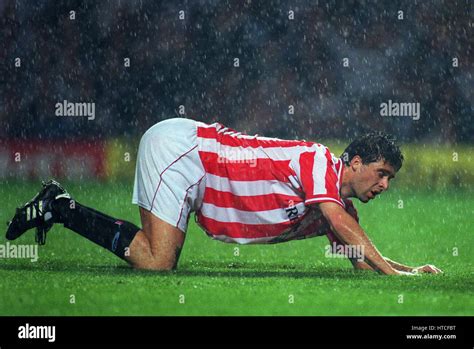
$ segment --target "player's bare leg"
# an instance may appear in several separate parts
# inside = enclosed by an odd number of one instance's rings
[[[140,207],[140,213],[142,225],[142,229],[135,236],[130,245],[129,253],[124,258],[134,267],[140,269],[163,270],[168,270],[175,269],[177,265],[182,247],[185,239],[185,235],[182,231],[157,217],[149,211]]]
[[[126,261],[135,268],[157,270],[170,270],[176,267],[185,238],[185,234],[177,228],[158,218],[150,212],[142,208],[140,210],[142,229],[130,222],[112,217],[104,213],[83,205],[74,200],[59,183],[52,181],[43,184],[42,190],[31,200],[23,206],[18,208],[14,217],[9,223],[6,238],[13,241],[32,228],[37,228],[36,239],[40,244],[44,244],[46,240],[46,233],[50,230],[54,223],[62,223],[67,228],[105,248]]]

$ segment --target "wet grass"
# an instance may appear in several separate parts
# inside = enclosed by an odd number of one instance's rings
[[[328,240],[324,237],[275,245],[237,246],[211,240],[191,221],[178,272],[152,272],[131,270],[126,264],[108,252],[60,226],[54,227],[48,235],[47,245],[39,247],[39,258],[37,262],[24,259],[0,259],[0,315],[474,315],[473,223],[474,199],[472,193],[459,191],[432,192],[411,192],[394,190],[366,205],[357,204],[362,225],[383,254],[402,263],[417,265],[429,263],[436,265],[445,271],[445,275],[425,275],[417,277],[388,277],[369,272],[355,272],[348,261],[325,257],[323,250]],[[131,204],[131,184],[90,182],[82,185],[68,183],[67,188],[78,201],[120,218],[139,224],[138,209]],[[13,214],[15,206],[28,200],[38,190],[36,183],[2,182],[0,189],[0,222],[5,221]],[[29,244],[34,242],[33,232],[28,232],[14,243]],[[2,235],[0,244],[7,243]]]

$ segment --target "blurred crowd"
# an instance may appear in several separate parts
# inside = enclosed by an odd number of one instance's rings
[[[252,1],[248,0],[230,1],[207,0],[195,1],[44,1],[40,2],[0,0],[0,60],[4,66],[0,69],[0,137],[23,139],[137,137],[153,124],[167,118],[181,116],[212,122],[218,121],[232,128],[252,134],[313,140],[333,138],[345,140],[370,130],[389,131],[405,141],[456,143],[474,142],[473,103],[472,1],[386,1],[380,2],[350,1]],[[95,103],[95,119],[55,115],[55,104],[63,101]],[[421,115],[419,121],[407,116],[380,116],[380,104],[390,101],[420,103]]]

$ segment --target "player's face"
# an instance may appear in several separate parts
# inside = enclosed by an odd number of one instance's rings
[[[391,165],[383,160],[366,164],[361,164],[357,167],[356,174],[353,181],[353,189],[359,200],[365,203],[373,199],[384,191],[388,190],[389,186],[389,182],[395,175],[395,170]]]

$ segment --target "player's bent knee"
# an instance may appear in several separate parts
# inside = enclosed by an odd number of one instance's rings
[[[139,270],[143,270],[162,271],[169,271],[174,270],[176,265],[175,262],[171,263],[168,261],[159,261],[151,260],[149,261],[136,263],[132,263],[132,267]]]
[[[169,244],[163,241],[160,245],[162,248],[154,250],[146,234],[141,230],[135,237],[130,246],[130,254],[125,258],[131,266],[136,269],[151,270],[171,270],[175,268],[179,255],[176,251],[178,251],[179,247],[173,244]]]
[[[134,261],[134,266],[139,269],[160,270],[171,270],[176,268],[176,267],[185,238],[185,234],[176,227],[162,220],[150,212],[140,207],[141,220],[142,218],[144,244],[147,247],[145,253],[141,254],[147,258],[140,258]]]

